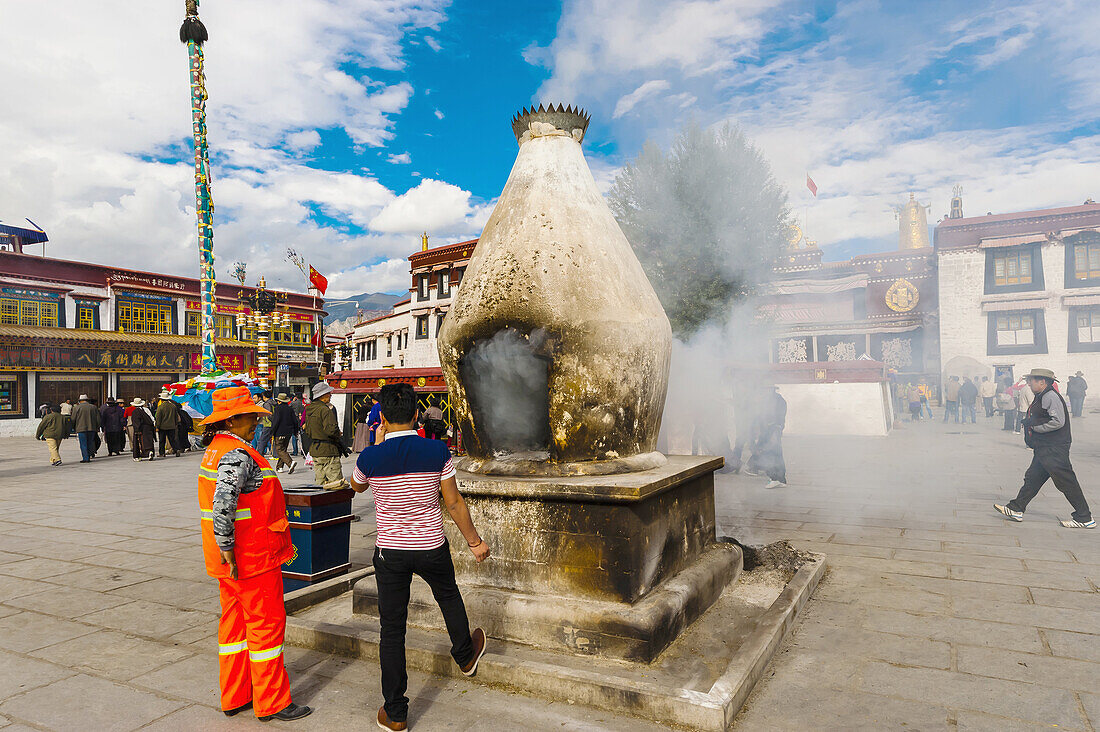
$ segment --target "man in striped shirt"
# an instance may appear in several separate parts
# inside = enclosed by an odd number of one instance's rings
[[[466,611],[456,581],[448,543],[444,534],[439,497],[441,491],[446,507],[478,563],[487,558],[491,552],[476,530],[457,487],[456,475],[446,443],[419,437],[415,430],[418,415],[416,394],[411,385],[400,383],[386,385],[380,390],[381,422],[376,431],[375,444],[363,450],[356,462],[350,486],[359,493],[371,489],[376,505],[377,535],[374,563],[380,621],[380,659],[384,705],[378,710],[378,727],[388,730],[407,730],[407,676],[404,644],[412,575],[417,574],[428,583],[442,612],[452,645],[451,654],[465,675],[473,676],[486,645],[484,630],[477,628],[471,634]]]

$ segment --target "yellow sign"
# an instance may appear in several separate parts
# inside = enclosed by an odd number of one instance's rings
[[[423,387],[426,383],[426,379],[423,377],[419,377],[417,380],[417,385]]]
[[[379,378],[377,382],[378,387],[382,387],[386,385],[386,383],[387,383],[385,378]]]
[[[916,286],[904,278],[898,278],[891,286],[888,290],[885,297],[885,302],[890,309],[897,312],[908,312],[915,308],[919,300],[919,292]]]

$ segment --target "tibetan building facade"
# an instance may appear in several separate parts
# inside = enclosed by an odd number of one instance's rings
[[[201,371],[199,280],[26,254],[22,248],[36,242],[29,236],[0,238],[0,435],[34,434],[40,404],[54,404],[86,394],[101,404],[108,395],[127,400],[154,396],[162,384],[187,378]],[[316,348],[310,343],[323,315],[323,301],[306,294],[287,293],[290,325],[274,331],[272,365],[286,381],[294,374],[303,388],[316,379]],[[228,371],[256,371],[256,332],[236,327],[236,315],[243,307],[238,300],[239,286],[217,284],[218,366]]]
[[[1100,373],[1100,205],[1090,200],[1081,205],[1003,214],[963,217],[961,197],[956,196],[951,215],[936,226],[934,236],[940,294],[940,338],[944,373],[955,375],[984,376],[1015,380],[1033,368],[1051,368],[1062,381],[1079,369],[1089,377]]]
[[[925,208],[911,197],[909,202],[899,208],[899,245],[897,250],[858,256],[842,262],[822,262],[822,251],[812,242],[806,242],[799,231],[794,228],[789,249],[773,268],[773,280],[761,296],[758,314],[772,326],[771,361],[777,364],[819,364],[811,370],[822,380],[834,380],[828,369],[841,363],[869,359],[882,362],[902,381],[926,380],[931,385],[939,384],[938,292],[935,253],[929,244]]]
[[[329,376],[328,380],[337,390],[336,402],[344,430],[349,430],[365,416],[366,394],[375,395],[385,383],[408,382],[418,391],[422,411],[433,405],[440,408],[448,425],[454,426],[446,387],[438,358],[437,343],[438,333],[456,295],[477,240],[465,241],[429,249],[425,235],[420,250],[409,256],[410,270],[409,296],[396,303],[389,314],[357,323],[347,340],[352,349],[351,363],[346,365],[344,370]]]

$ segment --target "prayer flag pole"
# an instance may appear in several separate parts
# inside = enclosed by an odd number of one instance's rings
[[[201,369],[203,374],[211,374],[217,371],[216,352],[215,291],[216,281],[213,250],[212,202],[210,188],[210,169],[208,151],[205,102],[207,98],[204,73],[202,44],[208,39],[207,30],[198,17],[198,0],[185,0],[186,16],[180,30],[180,40],[188,46],[192,118],[195,159],[196,207],[199,253],[202,318],[201,326],[202,346]]]

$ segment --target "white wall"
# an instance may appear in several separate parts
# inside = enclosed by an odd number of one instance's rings
[[[940,251],[938,259],[941,365],[945,365],[958,356],[969,357],[989,368],[987,375],[992,376],[994,365],[1011,365],[1017,378],[1033,368],[1051,368],[1062,382],[1079,369],[1100,385],[1100,353],[1068,353],[1069,309],[1063,305],[1063,297],[1100,293],[1100,288],[1065,288],[1065,253],[1062,244],[1044,244],[1041,249],[1046,297],[1035,301],[1035,307],[1043,309],[1046,330],[1047,354],[987,355],[987,341],[988,315],[982,312],[982,303],[997,300],[996,296],[985,296],[985,251],[974,249]],[[1002,296],[1002,299],[1025,299],[1038,293],[1025,292]]]
[[[783,384],[779,386],[779,392],[787,402],[788,407],[785,433],[791,435],[841,435],[884,436],[888,433],[893,421],[892,406],[885,383],[873,382],[869,383],[837,383]]]

